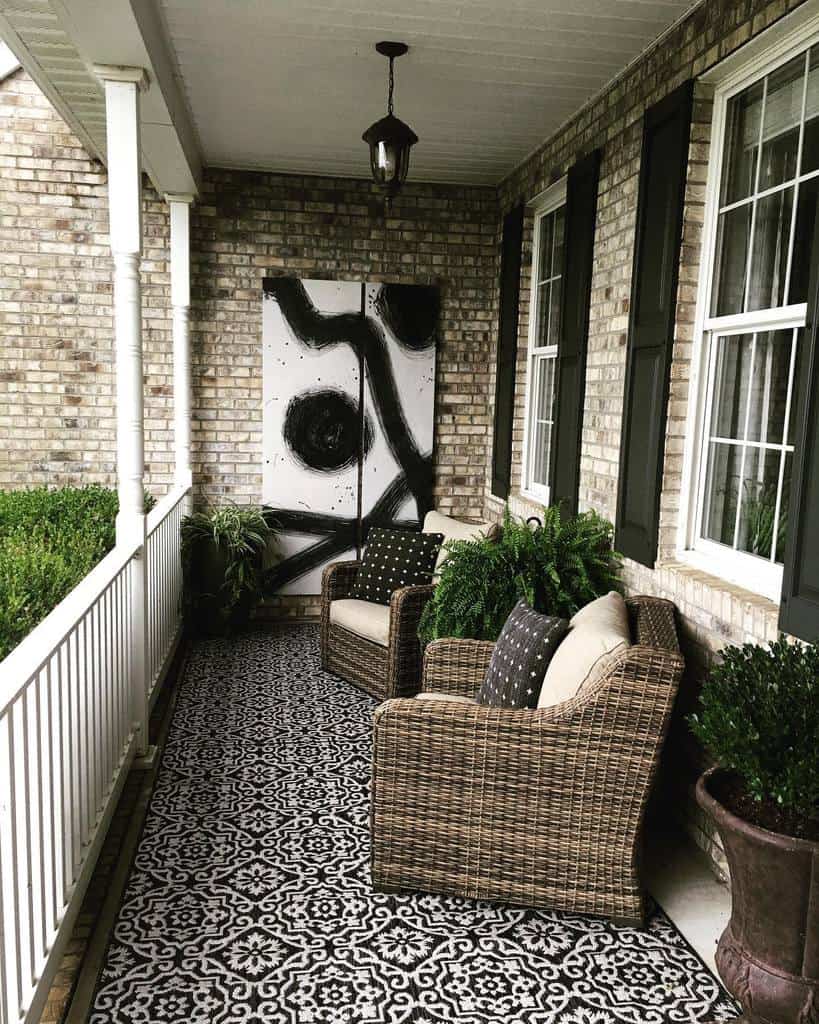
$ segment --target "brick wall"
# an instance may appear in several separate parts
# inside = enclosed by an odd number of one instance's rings
[[[116,454],[112,351],[112,276],[108,245],[106,172],[99,162],[90,158],[29,77],[19,70],[0,84],[0,404],[0,487],[98,482],[114,484]],[[149,187],[144,198],[145,250],[143,261],[147,485],[154,494],[163,494],[172,476],[170,417],[171,359],[167,255],[168,231],[165,205]]]
[[[519,201],[530,201],[567,171],[579,156],[599,146],[602,150],[592,285],[579,496],[580,509],[595,509],[613,521],[616,503],[632,265],[644,110],[689,78],[698,76],[800,3],[758,0],[715,0],[698,7],[499,185],[499,218]],[[763,641],[776,635],[778,607],[771,602],[678,562],[675,553],[682,501],[682,468],[694,333],[694,323],[712,107],[709,88],[697,82],[689,155],[661,507],[659,564],[655,571],[627,561],[625,578],[630,592],[654,593],[672,599],[679,607],[683,644],[689,667],[670,744],[668,793],[687,818],[697,839],[721,865],[722,859],[711,829],[690,801],[690,783],[702,765],[702,754],[692,746],[680,718],[692,706],[704,669],[725,642]],[[538,510],[520,494],[533,228],[531,213],[525,220],[518,347],[511,509],[526,516]],[[504,504],[491,495],[491,465],[487,464],[486,516],[501,515]],[[495,399],[492,375],[490,405]]]
[[[439,285],[442,307],[437,366],[435,493],[439,509],[475,519],[482,514],[490,422],[486,399],[494,331],[497,269],[495,244],[496,190],[420,185],[407,186],[387,213],[367,181],[209,170],[192,216],[192,298],[191,321],[194,367],[194,476],[199,498],[259,501],[261,493],[262,441],[262,277],[276,275]],[[275,612],[316,613],[316,599],[290,599],[270,605]]]

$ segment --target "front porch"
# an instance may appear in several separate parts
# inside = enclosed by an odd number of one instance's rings
[[[234,1024],[631,1024],[730,1021],[738,1011],[714,973],[715,944],[729,917],[725,851],[693,788],[709,761],[689,722],[724,646],[819,640],[819,544],[812,510],[819,490],[819,228],[819,0],[608,0],[574,3],[394,0],[376,14],[355,0],[228,4],[211,0],[0,0],[0,190],[1,488],[101,483],[118,492],[115,547],[0,663],[0,1024],[222,1021]],[[183,578],[182,525],[194,511],[239,506],[275,521],[282,562],[255,587],[252,626],[207,641]],[[533,698],[507,709],[478,687],[520,602],[564,643],[587,607],[615,597],[616,616],[565,672],[572,686],[550,703],[542,664],[517,686]],[[398,34],[408,40],[397,104],[421,134],[406,181],[389,196],[370,178],[360,129],[382,111],[383,75],[372,46]],[[485,541],[472,596],[425,636],[420,617],[443,587],[447,540]],[[411,579],[364,572],[373,529],[420,536],[430,558]],[[383,716],[371,692],[412,725],[389,736],[393,788],[413,813],[375,802],[373,723]],[[552,515],[599,530],[584,552],[543,541]],[[392,874],[370,869],[376,831],[405,858]],[[424,679],[425,652],[455,636],[464,647]],[[662,606],[666,639],[652,643],[636,601]],[[797,996],[817,985],[796,951],[788,969]],[[590,583],[562,584],[600,558],[611,564]],[[318,654],[319,632],[337,643],[334,661]],[[417,831],[431,867],[409,857]]]
[[[233,639],[196,644],[184,667],[169,733],[138,846],[120,853],[124,861],[136,854],[114,921],[103,912],[94,928],[65,1021],[126,1022],[146,1020],[370,1022],[402,1021],[617,1020],[641,1022],[647,1012],[661,1019],[732,1020],[736,1009],[708,968],[727,911],[697,878],[697,857],[674,843],[673,870],[659,820],[649,830],[648,873],[653,891],[672,902],[683,930],[661,904],[651,912],[647,930],[619,929],[599,919],[440,896],[379,894],[372,891],[369,867],[369,788],[373,699],[320,669],[317,627],[296,624],[254,630]],[[698,920],[686,905],[696,893]],[[711,879],[717,899],[724,891]]]

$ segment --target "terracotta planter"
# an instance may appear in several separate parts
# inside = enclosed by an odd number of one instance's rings
[[[730,922],[719,942],[715,961],[726,987],[742,1006],[745,1021],[755,1024],[819,1024],[819,843],[791,838],[754,826],[727,810],[710,792],[710,784],[718,769],[703,774],[697,784],[697,801],[713,817],[721,837],[731,873],[732,909]]]

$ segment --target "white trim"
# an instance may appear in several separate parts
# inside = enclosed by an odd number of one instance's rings
[[[807,310],[804,303],[768,310],[717,317],[710,315],[714,278],[722,170],[728,101],[735,95],[760,80],[819,41],[819,0],[811,0],[701,77],[701,81],[716,84],[712,122],[694,330],[681,491],[683,497],[677,529],[677,559],[778,601],[781,595],[782,567],[741,551],[728,551],[723,545],[701,539],[701,530],[704,444],[710,417],[710,399],[706,385],[711,376],[710,360],[715,349],[710,339],[732,333],[796,328],[804,325]],[[795,181],[802,181],[798,166]]]
[[[0,83],[8,77],[22,66],[20,62],[7,44],[0,40]]]
[[[731,549],[715,541],[702,541],[697,548],[685,551],[679,560],[684,564],[747,590],[765,597],[779,605],[781,598],[783,567],[758,556]]]
[[[529,482],[529,462],[532,380],[534,356],[556,354],[556,346],[537,346],[538,305],[539,301],[538,274],[540,259],[540,226],[543,218],[565,205],[567,193],[567,180],[565,176],[534,197],[527,205],[534,215],[532,257],[530,272],[530,295],[527,331],[527,361],[524,388],[525,400],[520,493],[523,498],[548,506],[550,498],[550,488]]]

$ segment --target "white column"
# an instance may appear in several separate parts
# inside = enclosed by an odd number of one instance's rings
[[[116,528],[117,544],[137,544],[139,552],[132,566],[131,679],[133,718],[137,733],[137,754],[145,755],[148,744],[147,652],[147,587],[145,550],[146,518],[144,511],[144,419],[140,265],[142,238],[141,150],[140,145],[140,92],[148,83],[142,68],[96,65],[94,71],[104,86],[106,105],[108,185],[110,242],[114,267],[114,325],[116,360],[117,460],[119,507]]]
[[[170,262],[173,341],[174,425],[175,451],[175,484],[190,488],[192,481],[191,444],[192,393],[189,329],[190,283],[190,206],[194,197],[190,194],[167,194],[165,198],[169,206],[170,218]]]

